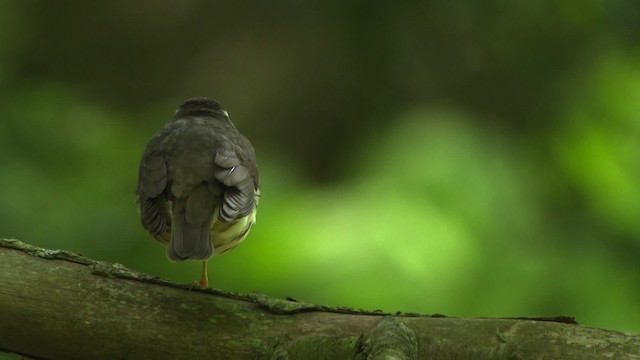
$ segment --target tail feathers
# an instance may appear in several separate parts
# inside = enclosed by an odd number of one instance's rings
[[[171,260],[178,261],[187,259],[198,260],[205,260],[210,258],[213,254],[213,247],[210,240],[210,232],[213,219],[213,205],[209,208],[205,207],[193,207],[191,204],[193,200],[176,199],[174,202],[173,213],[173,219],[171,239],[167,249],[167,255]]]
[[[174,214],[174,225],[170,242],[167,248],[167,255],[171,260],[178,261],[187,259],[198,260],[205,260],[210,258],[213,254],[213,247],[210,241],[209,232],[210,234],[210,223],[203,226],[194,226],[187,223],[184,212],[180,214]]]

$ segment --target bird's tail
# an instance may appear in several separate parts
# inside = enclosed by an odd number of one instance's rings
[[[214,194],[210,192],[206,184],[200,184],[186,199],[176,199],[173,201],[172,212],[173,222],[171,239],[167,248],[167,255],[171,260],[178,261],[187,259],[200,260],[205,260],[210,258],[213,254],[213,247],[210,241],[210,232],[213,220],[214,204]]]

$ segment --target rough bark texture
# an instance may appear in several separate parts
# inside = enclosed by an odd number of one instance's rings
[[[539,319],[466,319],[410,314],[388,314],[344,308],[335,308],[270,298],[260,294],[239,294],[210,289],[198,289],[172,283],[127,269],[120,265],[91,260],[66,251],[36,248],[16,240],[0,239],[0,350],[43,359],[363,359],[640,359],[640,336],[570,324],[570,318]]]

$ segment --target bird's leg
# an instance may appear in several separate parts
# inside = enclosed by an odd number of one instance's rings
[[[202,288],[207,288],[208,286],[208,281],[207,266],[207,262],[206,260],[202,262],[202,272],[199,284]]]

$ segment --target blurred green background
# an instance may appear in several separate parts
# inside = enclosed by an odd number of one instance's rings
[[[209,262],[213,287],[240,292],[259,291],[275,297],[290,296],[306,302],[384,310],[482,317],[574,315],[582,324],[640,333],[640,21],[640,1],[442,1],[407,2],[289,1],[70,1],[0,0],[0,234],[44,247],[65,249],[183,283],[193,282],[199,275],[200,263],[169,263],[164,249],[144,232],[134,205],[138,161],[148,140],[173,114],[180,102],[192,96],[211,96],[223,104],[238,127],[255,145],[263,184],[257,223],[242,246]]]

